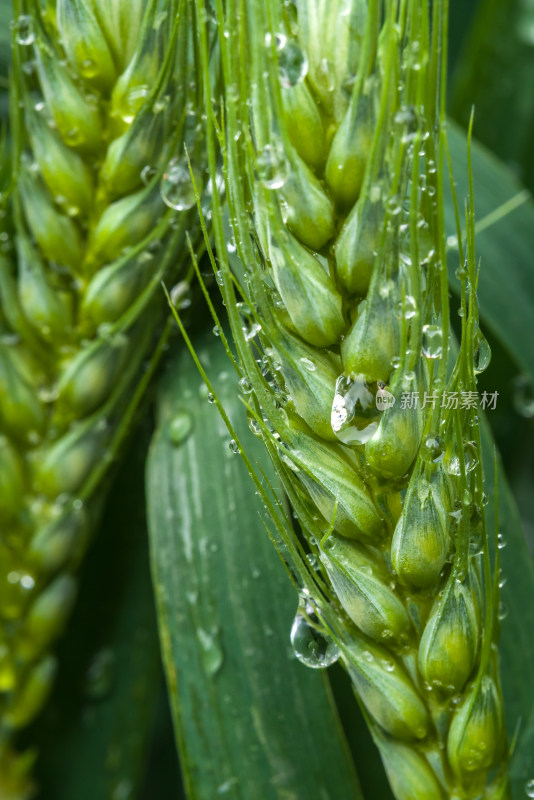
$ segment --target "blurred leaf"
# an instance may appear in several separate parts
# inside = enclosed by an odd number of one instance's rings
[[[519,368],[534,380],[534,204],[528,194],[503,164],[478,143],[472,142],[472,155],[477,235],[477,254],[482,264],[478,292],[481,316],[485,324],[500,341]],[[467,148],[465,133],[456,125],[450,123],[448,136],[457,193],[461,211],[468,191]],[[449,234],[456,235],[453,206],[450,200],[446,205],[446,227]],[[454,268],[458,266],[457,248],[450,252],[451,285],[457,292],[460,284],[454,276]]]
[[[211,800],[220,795],[232,799],[358,800],[361,794],[325,675],[305,668],[294,658],[289,645],[289,632],[297,598],[260,518],[263,509],[240,457],[229,450],[227,430],[215,405],[209,404],[195,364],[187,353],[181,352],[171,359],[159,392],[158,428],[149,457],[147,479],[152,565],[163,653],[187,793],[190,800]],[[273,480],[263,444],[249,432],[235,376],[228,373],[229,362],[219,340],[210,333],[195,343],[219,394],[250,454]]]
[[[449,74],[453,74],[462,53],[462,49],[466,39],[469,34],[470,27],[476,12],[484,0],[470,0],[470,3],[465,0],[449,0],[449,25],[448,48],[448,68]]]
[[[473,106],[475,106],[475,136],[502,159],[512,165],[526,185],[534,190],[534,157],[532,143],[534,131],[534,6],[529,0],[482,0],[475,16],[456,66],[451,97],[450,113],[466,127]]]
[[[51,701],[43,716],[28,734],[28,740],[40,749],[36,778],[42,788],[40,800],[133,800],[144,772],[154,720],[154,710],[162,682],[156,623],[148,563],[148,547],[144,509],[144,455],[148,441],[145,434],[127,460],[110,495],[98,538],[85,562],[77,606],[59,651],[60,669]]]

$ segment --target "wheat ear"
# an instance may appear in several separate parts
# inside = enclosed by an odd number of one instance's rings
[[[223,153],[232,240],[227,232],[217,198],[213,202],[218,278],[236,344],[242,392],[253,430],[265,440],[298,520],[302,538],[278,521],[278,546],[302,594],[291,637],[297,656],[311,666],[324,667],[339,657],[351,677],[398,800],[430,800],[507,795],[507,751],[496,649],[498,592],[489,558],[477,409],[442,405],[443,397],[476,392],[476,375],[489,361],[489,351],[478,324],[472,201],[467,210],[468,243],[458,270],[463,286],[461,345],[452,373],[443,207],[446,142],[444,122],[446,6],[416,1],[298,0],[292,3],[229,0],[218,8],[226,103],[219,118],[208,103],[208,143],[213,172],[218,146]],[[405,400],[418,392],[418,408]],[[437,397],[421,407],[425,395]]]
[[[25,0],[15,5],[12,133],[14,141],[13,174],[4,194],[0,263],[0,517],[2,524],[0,567],[2,619],[0,657],[0,796],[21,799],[31,794],[31,752],[18,756],[11,747],[18,731],[34,719],[47,698],[56,668],[52,645],[66,622],[76,595],[76,570],[96,525],[108,481],[104,480],[132,423],[135,412],[162,348],[166,304],[160,283],[184,279],[188,257],[186,233],[194,240],[198,226],[184,144],[193,163],[200,164],[201,140],[196,110],[201,102],[195,68],[190,5],[176,0],[123,1]]]

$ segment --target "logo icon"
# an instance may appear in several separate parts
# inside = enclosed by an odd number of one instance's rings
[[[395,404],[396,399],[394,395],[386,389],[384,383],[378,380],[377,385],[378,389],[375,397],[376,406],[379,411],[383,411],[391,407]]]

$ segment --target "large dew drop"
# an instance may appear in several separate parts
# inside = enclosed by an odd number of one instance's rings
[[[290,638],[294,653],[300,662],[311,668],[318,669],[327,668],[337,661],[340,655],[340,651],[336,644],[328,637],[326,637],[313,626],[318,621],[313,607],[305,596],[301,595],[297,612],[291,629]]]
[[[343,375],[337,379],[331,413],[331,426],[333,431],[340,440],[346,444],[361,445],[370,439],[377,430],[379,421],[376,400],[376,388],[373,392],[362,375],[347,377]]]

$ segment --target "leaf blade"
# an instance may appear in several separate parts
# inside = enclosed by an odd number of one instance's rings
[[[224,446],[228,435],[215,407],[198,397],[199,379],[188,355],[182,354],[172,361],[172,370],[160,389],[158,431],[151,450],[147,472],[153,572],[158,607],[160,631],[188,797],[209,800],[221,793],[227,798],[316,798],[362,797],[325,677],[307,670],[288,654],[290,621],[297,600],[258,515],[258,503],[242,461]],[[201,357],[213,375],[220,373],[215,385],[241,436],[251,435],[247,445],[267,474],[273,475],[262,447],[248,431],[235,380],[219,377],[227,366],[227,357],[211,333],[201,345]],[[182,446],[174,447],[168,436],[169,423],[181,412],[193,415],[194,432]],[[161,510],[170,501],[174,526]],[[172,624],[173,614],[179,614],[181,625]],[[233,715],[224,697],[232,697]]]

